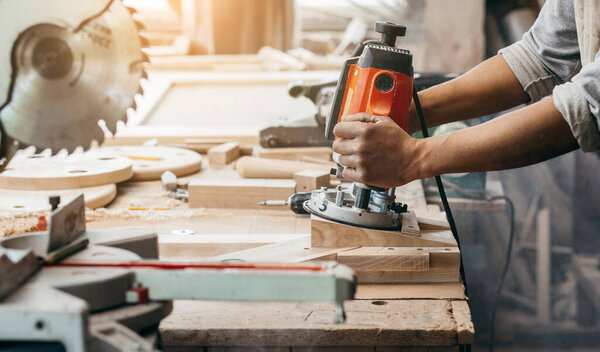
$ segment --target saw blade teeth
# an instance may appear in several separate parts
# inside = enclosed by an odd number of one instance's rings
[[[133,7],[129,6],[125,6],[125,7],[129,12],[131,16],[132,16],[138,13],[137,9],[136,9]]]
[[[150,63],[150,57],[144,52],[141,53],[142,59],[142,61],[146,63]]]
[[[148,80],[148,73],[146,69],[144,68],[142,68],[142,80]]]
[[[150,47],[150,43],[148,38],[141,34],[139,36],[142,49],[143,48],[148,48]]]
[[[143,31],[147,29],[144,23],[138,20],[136,20],[134,19],[133,21],[138,30],[139,31]]]

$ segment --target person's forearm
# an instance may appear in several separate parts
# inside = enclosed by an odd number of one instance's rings
[[[489,171],[520,167],[537,163],[576,149],[578,146],[568,125],[559,111],[555,108],[553,99],[549,98],[527,107],[510,113],[480,125],[446,135],[419,140],[416,157],[413,164],[420,174],[418,178],[426,178],[449,173]]]
[[[508,109],[527,102],[529,98],[512,71],[500,54],[479,65],[463,75],[453,80],[426,90],[419,93],[419,98],[422,105],[426,121],[428,127],[438,126],[445,123],[473,118],[487,115]],[[419,121],[413,104],[410,110],[409,134],[420,131]]]

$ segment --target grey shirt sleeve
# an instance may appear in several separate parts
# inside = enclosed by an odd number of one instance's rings
[[[600,58],[596,55],[596,61],[582,69],[577,33],[573,0],[547,0],[532,28],[524,35],[522,40],[500,51],[533,103],[553,93],[555,105],[564,117],[583,151],[592,151],[600,149],[600,133],[598,129],[598,120],[600,114]]]

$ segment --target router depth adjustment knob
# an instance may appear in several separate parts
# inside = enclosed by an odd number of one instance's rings
[[[405,26],[390,22],[384,21],[377,21],[375,25],[375,31],[382,34],[382,38],[381,36],[381,41],[387,45],[393,47],[395,46],[397,37],[404,37],[406,34],[407,27]]]

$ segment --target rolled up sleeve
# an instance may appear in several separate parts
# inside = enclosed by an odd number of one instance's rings
[[[529,96],[531,102],[535,102],[552,93],[555,86],[569,81],[576,72],[581,68],[579,47],[577,39],[577,32],[573,4],[573,0],[548,0],[542,8],[538,18],[532,27],[523,37],[521,41],[499,51],[504,58],[526,92]]]
[[[600,110],[600,52],[595,55],[595,61],[584,66],[579,73],[574,76],[570,82],[560,85],[554,88],[553,95],[555,107],[559,110],[569,125],[583,152],[589,152],[600,149],[600,132],[599,128]]]

